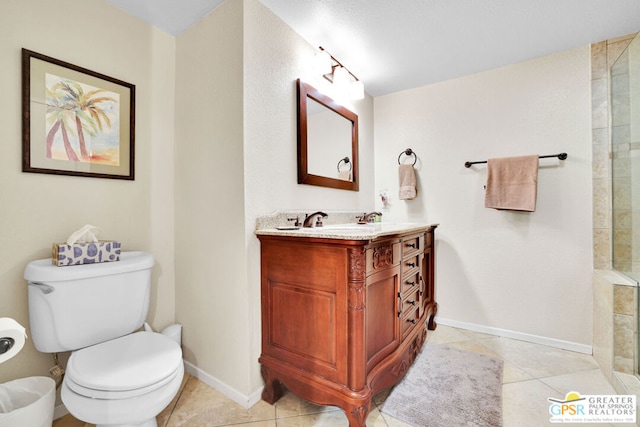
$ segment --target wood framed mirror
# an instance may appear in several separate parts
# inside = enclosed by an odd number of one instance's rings
[[[298,101],[297,106],[297,120],[298,130],[297,141],[298,183],[355,191],[359,191],[358,180],[358,116],[347,108],[338,104],[334,100],[318,91],[312,86],[297,79],[297,86]]]

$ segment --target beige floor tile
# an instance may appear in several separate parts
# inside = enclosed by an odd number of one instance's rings
[[[633,394],[640,395],[640,382],[637,376],[618,372],[616,374],[618,378],[624,385],[629,392]]]
[[[284,395],[275,403],[275,415],[277,419],[292,417],[303,415],[307,415],[340,410],[338,407],[316,405],[307,401],[288,391],[286,391]]]
[[[277,427],[348,427],[349,423],[347,418],[343,411],[330,411],[313,414],[287,418],[281,418],[277,420]],[[385,420],[380,412],[377,408],[372,408],[366,422],[367,427],[387,427]]]
[[[64,416],[53,422],[53,427],[96,427],[92,424],[85,423],[74,418],[70,413]]]
[[[277,425],[276,420],[269,420],[265,421],[261,421],[246,423],[237,423],[229,424],[229,426],[238,427],[277,427]]]
[[[372,406],[371,410],[367,418],[366,422],[367,426],[376,427],[387,427],[387,423],[386,423],[382,413],[381,413],[377,407]]]
[[[497,353],[488,347],[483,345],[479,342],[474,340],[467,340],[465,341],[459,341],[446,343],[446,346],[453,348],[478,354],[502,360],[502,357]]]
[[[471,339],[470,337],[464,334],[459,330],[455,328],[447,326],[442,325],[438,325],[435,331],[429,331],[427,335],[427,341],[438,344],[455,342],[460,341],[467,341]]]
[[[530,427],[553,426],[558,424],[550,422],[549,408],[551,403],[547,399],[550,397],[558,397],[557,392],[552,388],[542,382],[540,379],[533,380],[503,385],[503,427]],[[611,427],[607,424],[579,423],[580,427]]]
[[[170,416],[174,409],[187,383],[192,377],[188,374],[185,373],[183,377],[182,383],[178,392],[172,401],[157,417],[157,423],[159,427],[166,427]]]
[[[491,338],[496,338],[497,336],[495,335],[484,333],[472,331],[467,330],[459,329],[460,332],[469,337],[475,340],[479,340]]]
[[[579,353],[559,349],[531,343],[503,338],[483,339],[482,344],[500,355],[504,360],[512,363],[527,373],[535,378],[541,378],[598,368],[593,357]]]
[[[566,394],[571,391],[575,391],[582,395],[607,395],[616,394],[615,390],[603,374],[600,369],[592,369],[592,370],[576,372],[568,374],[540,379],[539,380],[558,391],[558,397],[563,399]]]
[[[548,398],[555,396],[556,391],[538,380],[529,380],[520,382],[507,384],[503,385],[503,427],[537,427],[550,425],[549,405]]]
[[[393,388],[390,388],[374,395],[372,399],[373,403],[377,405],[382,405],[391,392]]]
[[[412,425],[397,419],[391,416],[386,414],[382,414],[383,418],[386,422],[388,427],[416,427]]]
[[[503,361],[503,384],[512,383],[521,381],[525,381],[529,380],[534,379],[534,377],[519,367],[508,361]]]
[[[510,339],[466,331],[441,325],[427,337],[432,342],[501,359],[504,363],[503,380],[503,427],[535,427],[550,425],[548,397],[562,397],[568,391],[574,390],[582,394],[614,394],[613,390],[590,356]],[[261,401],[249,409],[245,409],[222,394],[193,377],[187,376],[177,397],[158,417],[158,427],[209,427],[220,426],[251,427],[348,427],[348,421],[343,411],[337,407],[312,405],[288,391],[274,406]],[[390,389],[373,396],[372,409],[367,420],[367,427],[411,427],[410,425],[380,412],[379,407],[389,395]],[[76,420],[69,415],[55,422],[53,427],[94,427]],[[607,427],[599,423],[598,427]]]
[[[234,423],[249,423],[259,421],[275,420],[275,407],[263,401],[261,401],[247,410],[221,393],[194,378],[190,378],[187,383],[166,425],[168,427],[197,427],[222,426]]]

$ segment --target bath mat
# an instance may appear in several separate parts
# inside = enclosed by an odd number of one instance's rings
[[[441,345],[427,343],[423,348],[405,377],[391,392],[381,407],[382,412],[418,427],[449,427],[453,426],[496,427],[502,426],[502,387],[503,361],[494,358]]]

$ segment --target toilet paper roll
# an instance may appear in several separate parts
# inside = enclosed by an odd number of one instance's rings
[[[25,328],[13,319],[11,318],[0,318],[0,364],[8,360],[17,354],[23,347],[25,342],[26,336]]]

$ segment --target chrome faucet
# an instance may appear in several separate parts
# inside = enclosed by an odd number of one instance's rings
[[[375,218],[375,216],[382,216],[382,213],[378,212],[372,212],[370,213],[366,213],[361,216],[355,216],[358,220],[358,224],[365,224],[374,222]]]
[[[308,228],[312,228],[316,226],[318,227],[322,227],[322,219],[320,219],[326,217],[329,215],[323,212],[319,211],[308,215],[306,215],[303,223],[303,227]]]

